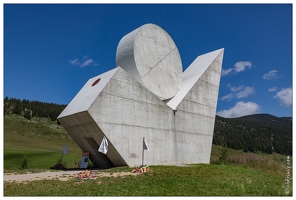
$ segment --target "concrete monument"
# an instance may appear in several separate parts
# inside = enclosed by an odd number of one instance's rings
[[[224,49],[220,49],[197,57],[187,69],[182,73],[182,64],[179,52],[172,38],[159,26],[152,24],[146,24],[124,36],[118,44],[116,55],[116,68],[88,80],[83,87],[58,117],[59,121],[83,151],[90,151],[90,159],[97,167],[127,166],[139,166],[142,162],[143,138],[145,137],[150,149],[145,154],[144,163],[148,165],[178,165],[198,163],[209,163],[211,151],[217,102]],[[98,152],[101,142],[104,137],[108,140],[108,150],[106,154]]]

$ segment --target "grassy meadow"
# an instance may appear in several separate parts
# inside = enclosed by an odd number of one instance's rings
[[[69,155],[63,155],[63,164],[67,166],[67,168],[72,168],[76,167],[75,163],[81,160],[81,151],[77,144],[72,139],[66,131],[59,125],[55,122],[45,118],[33,118],[32,120],[28,120],[18,115],[10,114],[12,115],[4,115],[4,172],[23,171],[28,171],[24,170],[20,171],[19,169],[25,157],[26,157],[29,170],[46,169],[46,170],[55,165],[62,155],[63,146],[66,145],[68,149]]]
[[[292,196],[292,185],[287,185],[285,181],[287,174],[287,156],[277,154],[247,153],[214,145],[212,147],[211,164],[201,164],[181,166],[150,166],[150,172],[136,176],[110,177],[100,177],[94,180],[78,180],[74,177],[67,181],[51,180],[41,180],[23,183],[11,182],[13,183],[4,182],[4,196]],[[62,149],[65,144],[68,147],[69,155],[64,155],[62,163],[68,168],[77,168],[76,163],[81,159],[81,150],[65,131],[62,127],[49,119],[41,118],[34,118],[29,121],[18,115],[9,114],[4,116],[4,172],[11,173],[18,173],[47,171],[51,167],[56,164],[61,155]],[[118,172],[132,171],[132,168],[126,167],[117,167],[101,171],[113,173]],[[24,169],[20,169],[24,161],[25,158],[28,166]]]

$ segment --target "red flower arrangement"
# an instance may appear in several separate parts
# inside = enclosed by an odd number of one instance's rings
[[[97,178],[97,177],[96,173],[95,173],[91,171],[87,170],[84,172],[79,172],[77,176],[78,179],[85,179],[83,180],[88,179],[93,179]]]
[[[145,173],[149,171],[149,167],[145,165],[146,166],[139,167],[137,167],[131,171],[134,173]]]

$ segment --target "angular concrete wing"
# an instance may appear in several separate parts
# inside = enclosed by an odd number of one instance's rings
[[[116,68],[114,69],[109,71],[98,76],[92,78],[88,80],[88,81],[68,105],[59,116],[59,118],[60,118],[74,114],[81,112],[86,111],[95,100],[100,93],[104,88],[114,74],[117,70]]]
[[[194,61],[183,73],[182,84],[180,89],[176,95],[169,101],[168,101],[167,105],[171,107],[172,109],[176,109],[177,107],[182,101],[192,88],[195,85],[202,75],[206,73],[210,75],[209,80],[207,80],[207,82],[216,86],[219,88],[220,79],[222,63],[224,51],[224,49],[221,49],[214,51],[197,57]],[[213,72],[205,72],[209,69],[213,69]],[[214,93],[213,93],[213,97],[214,97],[218,94]],[[214,99],[214,102],[217,103],[217,100]]]
[[[224,48],[198,57],[196,59],[186,70],[183,74],[183,80],[181,89],[174,98],[167,103],[175,112],[175,125],[178,135],[176,136],[178,141],[177,143],[179,151],[176,151],[176,159],[178,164],[199,163],[209,163],[210,159],[214,127],[220,80]]]

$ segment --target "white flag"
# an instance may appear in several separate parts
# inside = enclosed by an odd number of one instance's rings
[[[149,149],[148,145],[144,136],[143,141],[143,149],[148,151]]]
[[[106,154],[108,150],[108,142],[106,137],[104,136],[100,146],[98,150],[100,152]]]
[[[63,149],[62,154],[68,154],[68,150],[66,145],[64,145]]]

